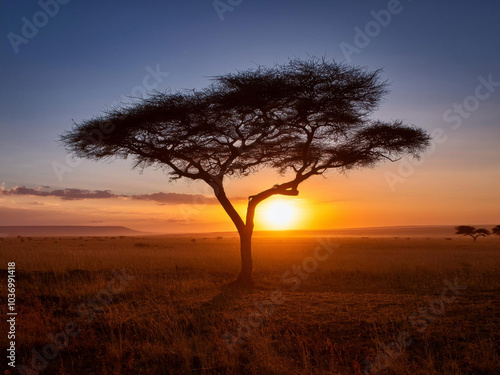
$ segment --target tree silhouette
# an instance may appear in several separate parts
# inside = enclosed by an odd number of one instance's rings
[[[492,234],[500,235],[500,225],[498,225],[493,228],[492,229]]]
[[[469,236],[473,238],[474,242],[476,242],[477,237],[485,237],[489,235],[490,235],[490,233],[487,229],[481,228],[476,229],[475,227],[471,226],[458,226],[454,229],[456,229],[456,234],[464,236]]]
[[[206,89],[164,93],[158,92],[133,104],[111,109],[100,116],[82,121],[60,137],[69,152],[78,157],[97,159],[134,157],[136,167],[159,166],[169,172],[171,179],[185,178],[204,181],[212,188],[216,197],[235,225],[240,237],[241,270],[237,281],[252,284],[251,240],[254,227],[254,216],[257,204],[274,195],[297,196],[299,184],[313,176],[321,175],[330,170],[346,171],[360,167],[372,167],[384,160],[394,161],[408,153],[418,158],[429,144],[431,137],[424,131],[399,121],[385,122],[369,119],[368,115],[377,109],[383,96],[387,93],[387,83],[380,80],[380,70],[372,71],[320,59],[312,58],[306,60],[294,59],[285,64],[268,68],[262,67],[214,77]],[[286,181],[249,197],[245,219],[239,215],[226,195],[224,183],[227,177],[239,177],[246,176],[262,168],[274,168]]]

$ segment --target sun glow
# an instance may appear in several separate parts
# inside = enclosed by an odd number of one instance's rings
[[[297,214],[297,209],[295,206],[294,202],[287,201],[281,200],[274,200],[266,203],[262,205],[259,215],[262,219],[265,225],[266,229],[282,230],[287,229],[292,229],[293,224],[296,224]]]

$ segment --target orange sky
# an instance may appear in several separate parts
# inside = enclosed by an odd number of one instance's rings
[[[473,153],[478,154],[474,147],[461,151],[460,156],[451,163],[448,158],[456,158],[452,151],[459,149],[460,140],[449,140],[446,144],[438,145],[415,166],[413,171],[408,168],[408,160],[385,164],[374,169],[353,171],[346,175],[330,173],[325,178],[316,176],[299,186],[299,197],[277,196],[269,199],[293,203],[293,220],[284,229],[323,229],[349,227],[404,225],[473,224],[492,224],[500,222],[500,198],[498,160],[498,153],[492,153],[489,162],[473,165],[466,165]],[[129,168],[125,162],[106,166],[110,172],[124,174],[135,179],[128,185],[110,186],[115,194],[131,195],[140,187],[142,192],[151,194],[161,191],[194,194],[193,199],[183,203],[160,204],[154,201],[124,198],[64,200],[58,197],[26,195],[0,195],[1,217],[0,225],[121,225],[144,231],[168,233],[222,231],[235,229],[219,204],[200,202],[196,194],[210,196],[212,191],[202,183],[168,182],[164,175],[153,171],[145,171],[143,176]],[[242,215],[245,211],[245,198],[285,179],[266,169],[255,175],[239,180],[227,180],[227,193],[233,200],[237,209]],[[257,209],[256,230],[280,228],[272,225],[265,215],[266,207],[270,202],[265,201]],[[101,180],[97,185],[88,184],[86,188],[104,188]],[[93,168],[91,163],[81,168]]]

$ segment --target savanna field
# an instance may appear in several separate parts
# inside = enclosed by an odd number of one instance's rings
[[[34,364],[41,368],[40,374],[371,374],[500,374],[500,238],[481,238],[475,243],[469,238],[377,238],[255,237],[253,247],[255,288],[244,289],[229,285],[240,271],[239,240],[235,237],[218,238],[208,235],[204,237],[41,237],[3,238],[1,242],[2,280],[7,281],[7,262],[16,262],[16,299],[17,315],[16,336],[17,364],[25,364],[25,374],[33,374],[33,349],[37,353]],[[5,288],[0,297],[2,314],[5,318],[7,299]],[[6,334],[2,334],[2,348],[7,344]]]

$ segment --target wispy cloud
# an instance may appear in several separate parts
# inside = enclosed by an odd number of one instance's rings
[[[217,203],[216,198],[212,197],[207,197],[203,195],[199,194],[165,193],[162,192],[158,193],[138,195],[131,196],[132,199],[143,200],[155,201],[160,203],[173,204],[213,204]]]
[[[53,190],[47,190],[48,187],[44,186],[36,188],[28,188],[24,186],[17,186],[11,189],[5,189],[0,190],[0,195],[15,196],[26,196],[55,197],[64,200],[102,199],[117,198],[128,198],[134,200],[141,200],[157,202],[159,204],[217,204],[216,198],[197,194],[171,193],[157,192],[159,193],[136,195],[125,195],[115,194],[108,190],[89,190],[73,188],[69,188]]]
[[[40,188],[35,189],[31,188],[27,188],[23,186],[17,186],[11,189],[5,189],[0,191],[0,194],[5,195],[25,195],[32,196],[53,197],[57,197],[65,200],[88,199],[98,199],[118,197],[118,195],[114,195],[108,190],[98,190],[92,191],[80,189],[70,188],[49,191],[43,190]]]

